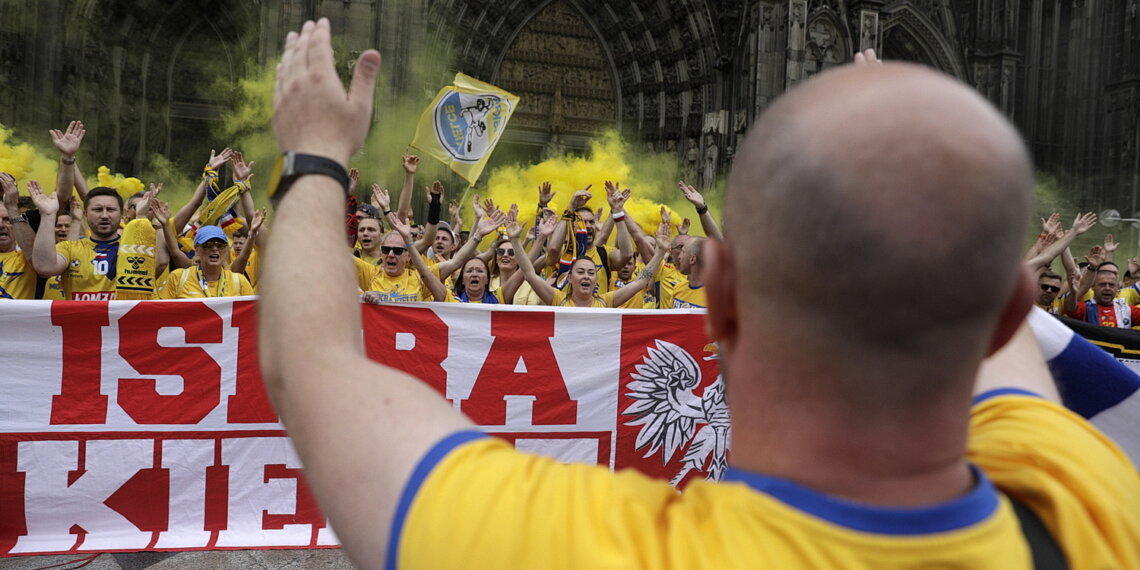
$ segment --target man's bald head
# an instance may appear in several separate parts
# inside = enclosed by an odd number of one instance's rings
[[[725,231],[734,260],[737,302],[745,322],[759,322],[764,315],[791,314],[794,318],[764,320],[784,330],[781,342],[829,344],[838,341],[855,353],[869,349],[899,353],[986,347],[996,321],[1018,281],[1019,255],[1031,203],[1032,169],[1021,138],[1003,116],[972,89],[933,70],[903,63],[878,66],[844,67],[817,76],[775,102],[754,125],[737,154],[726,192]],[[795,268],[814,268],[826,276],[825,280]]]

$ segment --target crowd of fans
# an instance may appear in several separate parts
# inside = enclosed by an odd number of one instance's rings
[[[1059,213],[1042,220],[1042,231],[1025,256],[1029,268],[1035,272],[1038,289],[1035,293],[1036,304],[1045,311],[1057,315],[1063,315],[1104,327],[1131,328],[1140,325],[1140,271],[1140,257],[1130,258],[1122,278],[1119,265],[1112,260],[1119,245],[1112,234],[1105,235],[1102,245],[1094,245],[1081,262],[1077,262],[1069,247],[1074,239],[1094,227],[1097,219],[1094,213],[1089,212],[1077,216],[1069,230],[1063,230]],[[1052,270],[1051,265],[1059,255],[1065,272],[1064,277]]]
[[[624,308],[705,308],[702,237],[690,235],[688,218],[674,228],[668,209],[661,207],[661,222],[651,236],[624,207],[632,191],[608,180],[603,186],[609,211],[590,209],[591,186],[573,192],[567,208],[559,213],[550,207],[556,192],[548,182],[539,186],[534,204],[499,204],[473,196],[474,219],[465,225],[458,202],[445,200],[445,188],[438,180],[426,189],[427,215],[421,224],[414,219],[412,203],[418,156],[403,155],[404,183],[394,206],[388,191],[373,183],[366,203],[354,198],[360,175],[353,168],[346,210],[346,255],[354,256],[361,301],[371,303],[424,301]],[[229,148],[210,155],[192,198],[176,210],[161,198],[161,183],[124,199],[114,187],[87,187],[75,158],[86,132],[81,121],[73,121],[65,131],[49,131],[61,161],[54,195],[48,195],[34,179],[26,182],[28,197],[20,197],[17,180],[9,173],[0,173],[5,209],[0,214],[0,298],[93,300],[200,298],[251,295],[257,292],[261,248],[267,238],[266,210],[256,208],[251,190],[253,163]],[[681,181],[678,189],[693,206],[705,235],[720,238],[720,230],[700,192]],[[223,190],[220,174],[228,162],[234,183]]]

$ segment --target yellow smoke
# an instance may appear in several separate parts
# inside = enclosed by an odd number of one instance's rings
[[[94,184],[89,184],[89,187],[102,186],[113,188],[126,200],[132,195],[140,191],[144,190],[144,185],[138,178],[132,177],[126,177],[119,173],[111,174],[109,167],[105,166],[99,166]]]
[[[24,194],[27,180],[36,180],[48,192],[54,191],[56,183],[57,169],[57,161],[51,157],[57,154],[54,148],[49,146],[50,151],[41,151],[29,143],[13,141],[13,131],[0,123],[0,172],[6,172],[13,175]]]
[[[626,213],[634,218],[647,234],[654,234],[661,221],[660,209],[663,205],[671,215],[672,233],[676,231],[684,217],[692,218],[694,225],[691,234],[703,235],[691,205],[684,200],[676,186],[678,166],[673,155],[637,152],[624,142],[616,132],[606,131],[590,142],[587,150],[582,156],[570,155],[549,158],[537,164],[500,167],[491,173],[485,193],[505,210],[512,202],[520,205],[520,218],[531,221],[536,205],[539,185],[548,180],[556,194],[549,206],[559,213],[566,208],[575,192],[588,186],[592,197],[587,204],[591,209],[603,208],[603,215],[610,215],[604,186],[607,180],[619,183],[621,188],[632,188],[632,196],[625,206]],[[470,212],[469,204],[464,204],[465,211]],[[611,234],[612,241],[617,234]],[[464,218],[470,220],[469,213]]]

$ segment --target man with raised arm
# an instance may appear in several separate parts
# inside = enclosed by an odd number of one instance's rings
[[[267,388],[305,465],[306,477],[350,556],[360,567],[453,568],[720,568],[893,567],[1030,568],[1034,561],[1007,496],[1024,501],[1044,522],[1073,568],[1140,568],[1140,493],[1135,468],[1098,430],[1051,401],[1057,395],[1025,318],[1031,302],[1030,277],[1019,261],[1033,181],[1028,155],[1013,127],[975,91],[943,75],[912,65],[845,67],[819,74],[769,106],[741,146],[726,189],[726,241],[705,241],[707,269],[721,277],[710,283],[708,329],[718,344],[733,420],[731,465],[722,483],[696,481],[680,495],[667,482],[519,453],[508,442],[485,436],[426,384],[364,356],[359,340],[361,319],[343,246],[344,167],[367,135],[380,56],[370,49],[359,57],[347,95],[337,75],[327,19],[289,35],[277,75],[274,127],[281,150],[312,169],[285,180],[267,260],[260,309],[260,357]],[[827,267],[861,302],[833,294],[834,280],[805,279],[804,267]],[[905,303],[887,294],[901,279],[936,289]],[[297,264],[324,278],[319,282],[296,280]]]
[[[18,187],[15,178],[7,172],[0,172],[0,188],[3,194],[3,210],[0,210],[0,299],[36,299],[37,274],[33,268],[31,257],[35,234],[32,230],[25,215],[20,212],[18,206]],[[38,187],[38,182],[29,180],[28,185]]]

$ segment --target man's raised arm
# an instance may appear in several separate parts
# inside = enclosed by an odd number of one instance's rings
[[[306,475],[325,514],[354,562],[361,567],[380,567],[384,561],[388,535],[398,498],[419,459],[443,436],[471,425],[431,389],[405,374],[366,359],[360,346],[361,314],[349,256],[344,255],[343,205],[345,188],[331,176],[312,174],[299,177],[278,204],[274,231],[268,243],[260,300],[260,363],[268,391],[304,463]],[[306,22],[300,34],[290,32],[277,72],[273,123],[280,151],[322,156],[346,168],[350,157],[361,147],[368,132],[380,55],[374,49],[363,52],[356,63],[348,95],[336,74],[328,20]],[[296,267],[303,267],[318,280],[304,283],[296,277]]]

